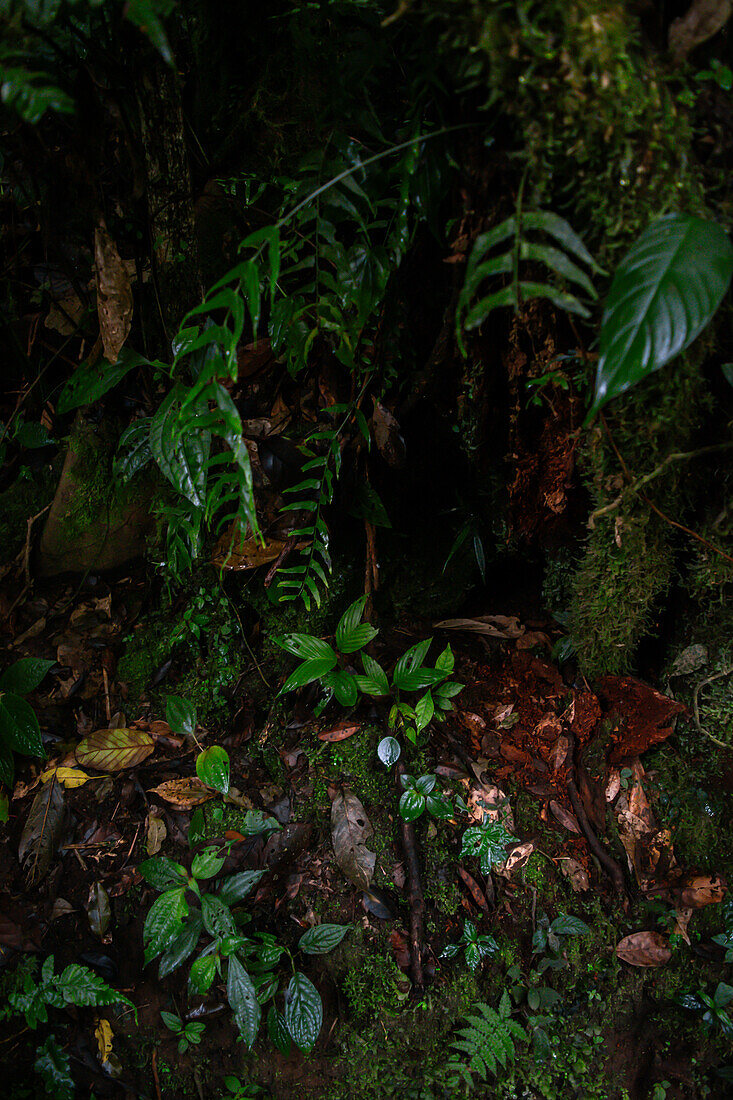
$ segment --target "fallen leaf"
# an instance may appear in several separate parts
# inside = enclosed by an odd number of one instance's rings
[[[459,877],[469,891],[472,898],[478,907],[487,912],[489,907],[484,892],[471,874],[458,864],[457,870]]]
[[[29,812],[19,842],[18,857],[25,871],[28,885],[32,887],[42,880],[48,871],[61,839],[65,810],[65,796],[63,787],[53,779],[47,784],[42,786],[36,795]]]
[[[402,933],[395,930],[390,935],[389,939],[392,952],[395,960],[399,968],[407,973],[410,969],[411,965],[411,960],[409,948],[406,936]]]
[[[75,908],[65,898],[57,897],[54,903],[51,913],[51,919],[52,921],[75,912]]]
[[[497,865],[497,870],[506,877],[515,871],[526,865],[534,850],[534,843],[531,841],[527,841],[514,846],[510,851],[506,860],[501,868]]]
[[[98,780],[102,777],[93,777],[84,772],[79,769],[58,766],[46,769],[39,777],[41,783],[46,783],[55,777],[56,781],[67,789],[73,789],[83,785],[88,781],[94,779]]]
[[[471,618],[460,618],[444,620],[433,624],[436,628],[463,631],[506,639],[517,639],[524,633],[524,628],[515,616],[488,615]]]
[[[317,736],[320,740],[331,743],[339,742],[348,738],[361,730],[362,725],[344,721],[329,729],[319,732]]]
[[[362,896],[362,904],[367,912],[381,920],[394,920],[395,916],[391,908],[389,895],[385,891],[378,888],[371,887],[367,890],[365,890]]]
[[[618,944],[616,948],[616,955],[620,960],[637,967],[656,967],[664,965],[671,959],[672,953],[665,940],[661,934],[655,931],[641,931],[624,937]]]
[[[209,788],[197,777],[183,777],[178,779],[168,780],[151,789],[149,793],[154,793],[164,800],[181,809],[187,809],[201,804],[213,798],[217,797],[216,793]]]
[[[675,910],[675,924],[672,930],[672,934],[681,936],[689,946],[690,940],[687,930],[689,922],[693,913],[693,908],[683,908]]]
[[[157,855],[161,848],[163,843],[167,836],[167,830],[164,820],[158,815],[149,812],[146,821],[146,851],[149,857]]]
[[[366,847],[366,841],[374,833],[363,805],[351,791],[336,794],[331,807],[331,819],[332,841],[337,862],[344,875],[358,887],[364,891],[368,888],[374,871],[376,855]]]
[[[558,822],[569,831],[577,835],[581,835],[581,830],[575,816],[566,810],[555,800],[550,800],[549,805],[549,809]]]
[[[154,750],[155,741],[151,734],[142,730],[131,728],[98,729],[79,743],[75,751],[76,759],[79,764],[101,771],[114,772],[137,765],[147,758]]]
[[[102,882],[96,882],[90,887],[87,905],[87,914],[90,930],[102,940],[107,930],[111,919],[111,909],[109,896]]]
[[[675,659],[669,674],[669,679],[679,676],[687,675],[698,670],[703,667],[708,663],[708,650],[706,646],[702,644],[693,644],[682,651]]]
[[[133,296],[128,272],[119,255],[116,244],[104,225],[95,228],[94,249],[96,272],[97,305],[101,336],[105,357],[112,365],[117,363],[120,351],[130,332],[133,309]]]
[[[569,738],[565,735],[561,735],[551,750],[549,756],[549,761],[553,771],[556,772],[565,764],[569,748]]]
[[[687,710],[683,703],[670,699],[641,681],[631,677],[606,676],[599,682],[598,693],[607,705],[612,716],[618,719],[619,728],[609,758],[612,763],[619,763],[630,757],[638,756],[650,747],[660,743],[670,736],[673,730],[671,720],[678,714]]]
[[[725,880],[720,875],[698,875],[686,875],[677,886],[674,892],[678,899],[680,907],[694,909],[700,908],[723,901],[727,888]]]
[[[575,859],[568,857],[564,857],[559,860],[561,873],[567,877],[574,892],[579,893],[588,890],[590,886],[590,882],[588,874],[585,868]]]
[[[237,571],[252,570],[276,560],[284,550],[288,542],[274,537],[263,544],[258,536],[250,535],[241,542],[234,531],[230,529],[223,534],[215,545],[212,557],[212,563],[216,568]]]

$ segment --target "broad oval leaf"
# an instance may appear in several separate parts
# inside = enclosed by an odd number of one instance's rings
[[[0,691],[13,693],[24,696],[40,685],[50,668],[56,665],[55,661],[36,658],[22,658],[14,663],[0,675]]]
[[[308,954],[326,954],[335,949],[349,930],[350,925],[326,924],[320,924],[309,929],[299,940],[298,947]]]
[[[225,861],[225,856],[220,856],[217,849],[212,847],[206,849],[195,856],[192,863],[191,872],[192,876],[198,880],[211,878],[220,873]]]
[[[198,778],[208,786],[224,794],[228,794],[230,773],[228,753],[220,746],[212,746],[199,753],[196,762],[196,770]]]
[[[322,1004],[320,995],[315,987],[304,974],[297,972],[291,980],[286,991],[285,1022],[288,1030],[295,1044],[304,1052],[308,1053],[313,1049],[322,1025]]]
[[[214,955],[209,955],[196,959],[193,963],[190,970],[188,983],[189,995],[205,995],[209,989],[214,979],[216,971],[216,961]]]
[[[201,910],[204,927],[209,934],[217,938],[221,938],[225,936],[235,936],[237,932],[236,926],[228,906],[221,901],[219,897],[209,894],[204,894],[201,899]]]
[[[140,365],[150,365],[148,360],[138,354],[124,348],[120,351],[115,364],[103,359],[93,364],[85,364],[77,368],[62,390],[58,400],[57,411],[60,416],[80,406],[94,403],[123,379],[130,370]]]
[[[604,309],[594,403],[588,416],[598,411],[607,401],[631,388],[685,349],[708,323],[721,303],[733,275],[733,246],[723,229],[714,222],[681,214],[671,214],[659,219],[642,233],[616,271]]]
[[[196,709],[191,703],[178,696],[173,695],[167,698],[166,707],[166,720],[172,731],[185,736],[192,736],[195,731],[197,722]]]
[[[412,821],[420,817],[425,807],[425,796],[414,788],[405,791],[400,799],[399,806],[400,816],[406,821]]]
[[[383,764],[387,767],[394,765],[400,757],[401,751],[401,747],[398,741],[392,736],[387,736],[380,741],[377,750],[378,757]]]
[[[154,750],[155,741],[151,734],[143,730],[126,728],[99,729],[81,741],[75,751],[76,760],[81,766],[93,768],[99,771],[114,772],[137,765],[147,758]]]
[[[168,780],[151,789],[151,793],[156,793],[161,798],[182,809],[188,809],[206,802],[216,797],[212,790],[205,785],[198,777],[182,777],[177,779]]]
[[[0,736],[10,748],[19,753],[29,756],[45,757],[38,720],[33,709],[28,702],[19,695],[5,691],[0,697]]]
[[[188,904],[185,899],[186,888],[182,886],[167,891],[159,896],[152,905],[144,924],[143,937],[146,944],[145,953],[145,965],[168,949],[183,931],[183,918],[188,914]]]
[[[359,888],[366,889],[369,885],[374,872],[376,855],[366,847],[366,840],[373,835],[373,830],[363,806],[359,799],[349,790],[334,797],[331,808],[331,824],[333,845],[337,863],[344,874]]]

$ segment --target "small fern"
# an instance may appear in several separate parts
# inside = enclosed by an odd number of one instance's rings
[[[466,268],[466,272],[456,311],[456,333],[459,346],[465,355],[463,332],[478,328],[497,307],[512,306],[517,310],[522,303],[532,299],[545,298],[564,311],[585,317],[589,315],[588,308],[573,294],[550,283],[527,280],[521,276],[520,265],[526,262],[542,263],[561,279],[578,287],[594,300],[597,294],[586,271],[577,264],[576,259],[596,274],[602,271],[572,228],[564,219],[549,211],[522,211],[520,196],[517,213],[476,238]],[[512,278],[507,285],[486,293],[485,281],[507,274]],[[554,243],[528,237],[528,231],[548,236]],[[510,239],[511,247],[500,253],[495,252],[497,247]]]
[[[466,1017],[464,1026],[458,1030],[457,1037],[449,1044],[455,1052],[447,1063],[447,1068],[453,1075],[451,1083],[456,1084],[462,1080],[471,1090],[474,1086],[473,1075],[477,1075],[485,1082],[488,1074],[497,1075],[499,1067],[506,1070],[507,1064],[515,1058],[515,1041],[528,1042],[528,1037],[524,1029],[511,1018],[512,1005],[509,995],[505,990],[502,996],[497,1011],[485,1004],[479,1002],[473,1006],[474,1014]]]

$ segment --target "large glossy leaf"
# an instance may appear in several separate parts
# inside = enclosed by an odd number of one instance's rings
[[[722,228],[713,222],[680,214],[673,214],[658,219],[637,240],[616,271],[604,309],[594,403],[589,415],[593,415],[608,401],[624,392],[663,366],[687,347],[709,322],[723,299],[733,275],[733,246]]]
[[[120,352],[115,364],[103,359],[93,364],[85,364],[78,367],[60,393],[57,410],[61,416],[80,406],[93,404],[122,380],[130,370],[140,365],[150,365],[148,359],[124,347]]]
[[[313,1049],[322,1025],[322,1004],[319,992],[306,976],[297,971],[289,984],[286,994],[285,1021],[289,1032],[297,1046],[306,1053]]]
[[[10,748],[24,755],[41,757],[45,756],[38,719],[29,703],[20,696],[10,692],[0,693],[0,736]]]
[[[24,696],[39,686],[48,671],[57,662],[38,658],[23,658],[15,662],[0,675],[0,691],[13,693]]]
[[[261,1007],[257,999],[256,990],[248,973],[236,956],[232,955],[228,962],[227,985],[227,998],[234,1014],[236,1025],[248,1047],[252,1047],[258,1031],[261,1017]]]

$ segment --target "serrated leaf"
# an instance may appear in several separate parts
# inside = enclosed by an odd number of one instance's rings
[[[253,983],[248,973],[235,954],[228,959],[227,988],[227,997],[235,1018],[235,1023],[247,1046],[251,1049],[257,1035],[261,1018],[261,1009]]]
[[[39,723],[34,711],[30,704],[19,695],[5,691],[0,697],[0,738],[13,750],[26,756],[46,757],[42,741]]]
[[[225,795],[229,792],[230,771],[228,754],[222,747],[214,745],[200,752],[196,761],[196,770],[198,778],[208,786]]]
[[[657,220],[641,234],[617,269],[604,307],[594,401],[589,416],[598,411],[606,402],[624,392],[663,366],[687,347],[709,322],[725,296],[733,274],[733,246],[721,226],[703,219],[680,214],[671,214]]]
[[[76,760],[81,766],[107,772],[115,772],[138,765],[154,751],[155,742],[150,733],[139,729],[125,728],[99,729],[82,740],[77,746],[75,752]]]
[[[298,948],[309,954],[326,954],[335,949],[350,929],[350,925],[328,924],[320,924],[309,929],[301,938],[298,943]]]
[[[380,741],[377,748],[378,759],[387,767],[393,766],[399,758],[401,753],[401,747],[398,741],[392,736],[387,736]]]
[[[24,696],[38,687],[45,677],[47,673],[56,663],[55,661],[36,658],[23,658],[15,662],[0,675],[0,692],[11,692],[17,695]]]
[[[297,972],[291,980],[286,991],[285,1022],[289,1033],[298,1048],[307,1054],[315,1046],[322,1024],[322,1004],[320,995],[315,987],[304,974]]]

